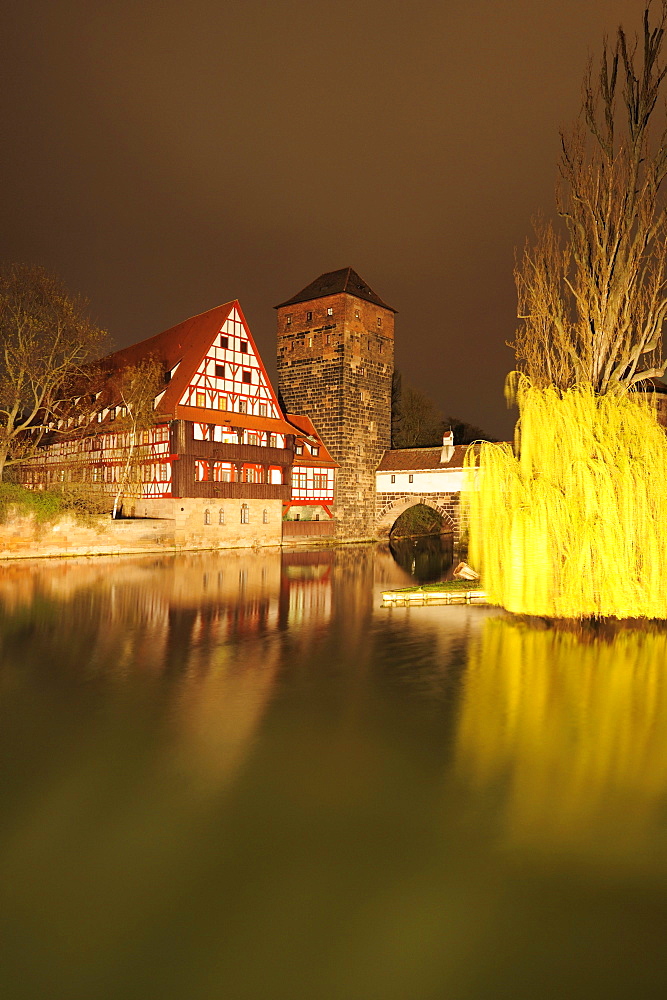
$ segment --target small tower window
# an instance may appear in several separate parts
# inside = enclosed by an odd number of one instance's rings
[[[241,506],[240,518],[241,522],[245,524],[249,523],[249,509],[246,503]]]
[[[210,525],[211,523],[211,519],[210,510],[207,508],[204,513],[204,524],[206,525]]]
[[[224,524],[225,522],[225,515],[224,508],[220,508],[219,511],[219,524]]]
[[[325,341],[326,345],[330,345],[330,334],[326,334],[325,337]]]
[[[288,314],[286,317],[286,325],[289,326],[290,326],[292,322],[292,318],[291,314]]]
[[[355,319],[360,319],[360,314],[359,310],[355,310]]]
[[[391,477],[391,482],[393,485],[396,481],[396,477],[395,474],[392,474]]]
[[[268,510],[265,508],[263,511],[262,519],[264,524],[268,523],[269,521],[269,517]]]
[[[307,311],[306,314],[306,320],[307,322],[311,322],[312,320],[312,311]]]
[[[409,474],[409,483],[413,483],[414,479],[414,478],[413,474]]]
[[[327,306],[327,315],[329,316],[333,316],[333,307],[329,306],[328,308]]]
[[[377,326],[378,328],[382,326],[382,319],[379,315],[377,318]]]

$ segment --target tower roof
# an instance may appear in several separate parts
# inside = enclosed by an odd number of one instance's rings
[[[379,306],[395,313],[395,309],[385,303],[367,284],[352,267],[342,269],[322,274],[290,299],[280,303],[275,308],[306,302],[315,299],[337,294],[346,293]]]

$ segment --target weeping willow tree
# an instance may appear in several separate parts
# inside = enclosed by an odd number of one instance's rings
[[[659,24],[651,27],[648,7],[644,13],[643,45],[631,43],[620,27],[613,50],[605,43],[598,73],[587,72],[581,118],[572,131],[563,134],[557,203],[562,229],[541,220],[536,225],[536,242],[527,245],[515,269],[520,323],[514,344],[518,371],[508,379],[508,396],[519,405],[515,447],[482,444],[472,486],[467,495],[471,560],[481,570],[492,600],[515,612],[560,617],[667,617],[667,440],[641,390],[650,379],[663,376],[662,333],[667,311],[667,216],[664,193],[667,164],[667,132],[657,124],[656,106],[666,71],[660,64],[667,8],[663,0]]]

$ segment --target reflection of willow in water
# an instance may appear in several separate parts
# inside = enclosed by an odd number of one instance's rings
[[[486,621],[482,636],[471,645],[458,733],[458,770],[465,780],[499,793],[510,843],[529,841],[535,846],[588,847],[596,853],[614,852],[645,846],[667,800],[667,631],[618,630],[614,637],[584,636],[498,619]]]
[[[391,536],[389,546],[391,552],[398,565],[407,572],[419,583],[443,580],[453,566],[453,534],[433,535],[415,537],[397,538]]]

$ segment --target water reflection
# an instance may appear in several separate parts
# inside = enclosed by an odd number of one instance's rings
[[[483,998],[647,996],[666,971],[663,951],[666,756],[665,633],[621,633],[611,643],[498,622],[496,609],[465,607],[380,609],[380,590],[410,581],[386,545],[332,549],[14,564],[0,569],[0,995],[16,1000],[147,1000],[208,1000],[212,997],[283,1000]],[[628,912],[640,946],[627,934]]]
[[[569,850],[600,860],[610,855],[629,864],[655,864],[655,850],[664,851],[661,822],[667,802],[667,630],[649,625],[645,629],[617,627],[610,635],[584,631],[576,634],[499,618],[486,621],[482,635],[471,643],[457,741],[457,768],[464,781],[473,783],[487,802],[495,798],[505,845],[514,848],[523,845],[542,851]]]
[[[409,574],[417,583],[424,583],[451,579],[453,567],[453,534],[397,538],[390,537],[389,548],[397,564]]]

